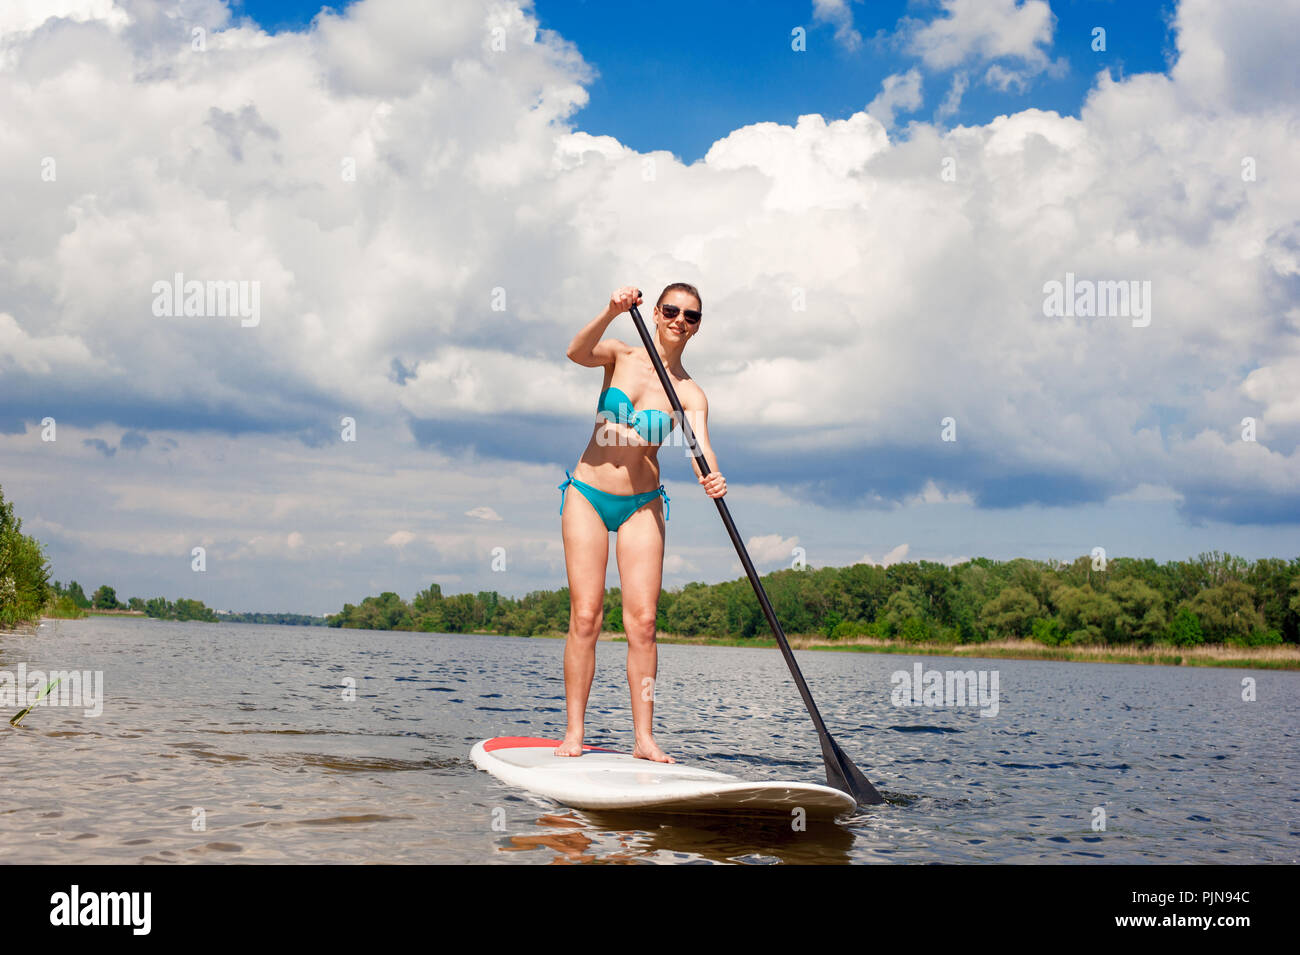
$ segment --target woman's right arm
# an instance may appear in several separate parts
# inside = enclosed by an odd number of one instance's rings
[[[586,367],[594,367],[614,364],[617,354],[627,346],[617,339],[601,339],[604,331],[616,316],[642,300],[634,287],[624,287],[615,292],[605,310],[589,323],[576,335],[566,351],[566,358]]]

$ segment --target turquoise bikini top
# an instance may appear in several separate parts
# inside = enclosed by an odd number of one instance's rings
[[[646,441],[651,444],[661,444],[672,430],[676,423],[668,413],[655,409],[637,411],[624,391],[616,387],[608,387],[600,393],[597,406],[597,417],[613,420],[629,425]]]

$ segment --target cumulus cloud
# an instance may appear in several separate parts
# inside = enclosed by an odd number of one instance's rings
[[[52,18],[65,18],[75,22],[96,21],[120,28],[130,22],[126,11],[111,0],[8,0],[0,9],[0,35],[20,33],[33,30]]]
[[[400,550],[408,545],[416,539],[416,535],[408,531],[403,530],[392,533],[386,540],[385,543]]]
[[[623,281],[698,283],[709,314],[686,362],[710,396],[712,438],[732,475],[793,489],[833,511],[966,495],[980,507],[1101,502],[1145,484],[1171,488],[1187,518],[1279,523],[1300,517],[1300,416],[1292,386],[1300,359],[1295,221],[1300,220],[1300,183],[1290,174],[1296,122],[1295,11],[1261,1],[1247,17],[1208,0],[1185,0],[1175,15],[1177,59],[1169,75],[1099,76],[1078,118],[1032,109],[949,131],[914,122],[900,141],[868,110],[831,122],[815,114],[734,129],[691,166],[573,128],[593,73],[572,44],[540,28],[530,7],[456,2],[422,14],[392,0],[366,0],[319,16],[311,32],[268,35],[215,3],[67,4],[71,17],[0,19],[0,98],[6,112],[0,171],[10,227],[0,233],[0,429],[7,478],[37,489],[55,458],[93,486],[96,467],[122,473],[101,503],[130,519],[187,520],[206,513],[239,525],[218,546],[259,536],[280,551],[305,514],[331,516],[295,552],[327,539],[368,561],[437,530],[439,548],[484,554],[508,532],[560,569],[553,524],[532,538],[509,507],[485,522],[481,501],[550,500],[595,401],[593,372],[564,361],[563,346]],[[914,42],[927,68],[1046,69],[1051,16],[1042,3],[952,3]],[[1044,315],[1044,286],[1069,274],[1091,281],[1151,282],[1153,311],[1146,328],[1116,317]],[[220,314],[155,315],[153,286],[178,274],[202,282],[259,283],[262,320],[253,328]],[[195,476],[253,453],[265,456],[237,489],[213,478],[180,490],[159,474]],[[185,558],[195,533],[142,528],[130,544]],[[42,449],[34,426],[49,413],[60,421],[60,443]],[[890,116],[909,105],[907,73],[892,87]],[[1240,418],[1259,418],[1259,442],[1240,441]],[[390,500],[438,511],[421,525]],[[347,534],[349,512],[365,513],[365,540]],[[181,41],[197,26],[207,31],[204,51]],[[343,417],[355,421],[356,443],[338,441]],[[96,534],[90,523],[58,519],[73,534]],[[288,495],[279,514],[256,497]],[[636,340],[623,318],[607,334]],[[940,438],[944,419],[955,420],[956,441]],[[70,549],[110,539],[67,537]]]
[[[746,543],[746,549],[753,561],[765,563],[776,561],[787,561],[791,559],[794,550],[799,544],[798,536],[784,537],[778,534],[752,536]]]
[[[921,88],[922,84],[920,71],[914,68],[903,74],[894,74],[887,77],[882,83],[882,91],[868,104],[866,112],[887,128],[894,126],[895,112],[910,112],[920,108],[922,101]]]
[[[64,334],[34,335],[21,327],[14,316],[0,311],[0,372],[19,372],[44,376],[56,372],[75,373],[92,368],[97,362],[84,342],[77,336]]]
[[[862,37],[853,24],[853,15],[847,0],[813,0],[814,22],[830,23],[835,26],[835,40],[846,50],[855,51],[862,46]]]
[[[905,561],[910,550],[910,544],[904,543],[896,546],[882,557],[878,559],[873,558],[870,554],[865,554],[856,562],[860,563],[877,565],[885,567]]]
[[[921,59],[929,69],[941,70],[955,67],[969,60],[984,61],[1007,57],[1019,60],[1031,68],[1044,69],[1048,64],[1047,49],[1050,45],[1055,19],[1048,4],[1040,0],[940,0],[944,15],[925,23],[912,21],[906,48]]]
[[[935,115],[935,121],[941,121],[955,115],[959,109],[961,101],[969,85],[969,78],[965,72],[957,71],[952,77],[948,91],[943,101],[937,109]]]
[[[1269,0],[1243,0],[1229,5],[1202,1],[1179,4],[1176,18],[1178,59],[1171,71],[1180,93],[1201,108],[1250,113],[1273,109],[1294,110],[1300,83],[1300,59],[1295,54],[1295,37],[1300,34],[1300,3]]]

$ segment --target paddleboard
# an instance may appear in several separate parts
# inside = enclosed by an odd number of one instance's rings
[[[808,818],[827,819],[856,809],[852,796],[831,787],[814,783],[781,781],[747,781],[728,774],[677,763],[660,763],[601,748],[585,746],[582,757],[554,756],[559,740],[524,737],[500,737],[477,742],[469,755],[476,766],[508,784],[576,808],[591,810],[630,810],[671,813],[746,813],[791,815],[792,810],[801,806]]]

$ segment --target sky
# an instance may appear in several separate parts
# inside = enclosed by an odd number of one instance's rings
[[[758,568],[1019,557],[1068,560],[1094,551],[1172,561],[1215,549],[1252,557],[1300,555],[1300,182],[1295,179],[1300,2],[834,2],[723,4],[362,0],[333,8],[255,0],[48,0],[0,6],[0,460],[0,488],[49,555],[55,578],[132,596],[195,597],[220,610],[329,613],[383,590],[523,593],[565,585],[558,488],[588,439],[600,372],[566,360],[565,346],[621,285],[697,284],[706,315],[682,362],[710,399],[709,435],[728,484],[727,505]],[[682,446],[669,444],[659,455],[670,503],[664,587],[743,575],[716,509],[697,484]],[[193,309],[169,291],[177,277],[232,288],[244,310]],[[621,315],[606,334],[635,343],[632,321]],[[619,585],[612,546],[607,585]]]

